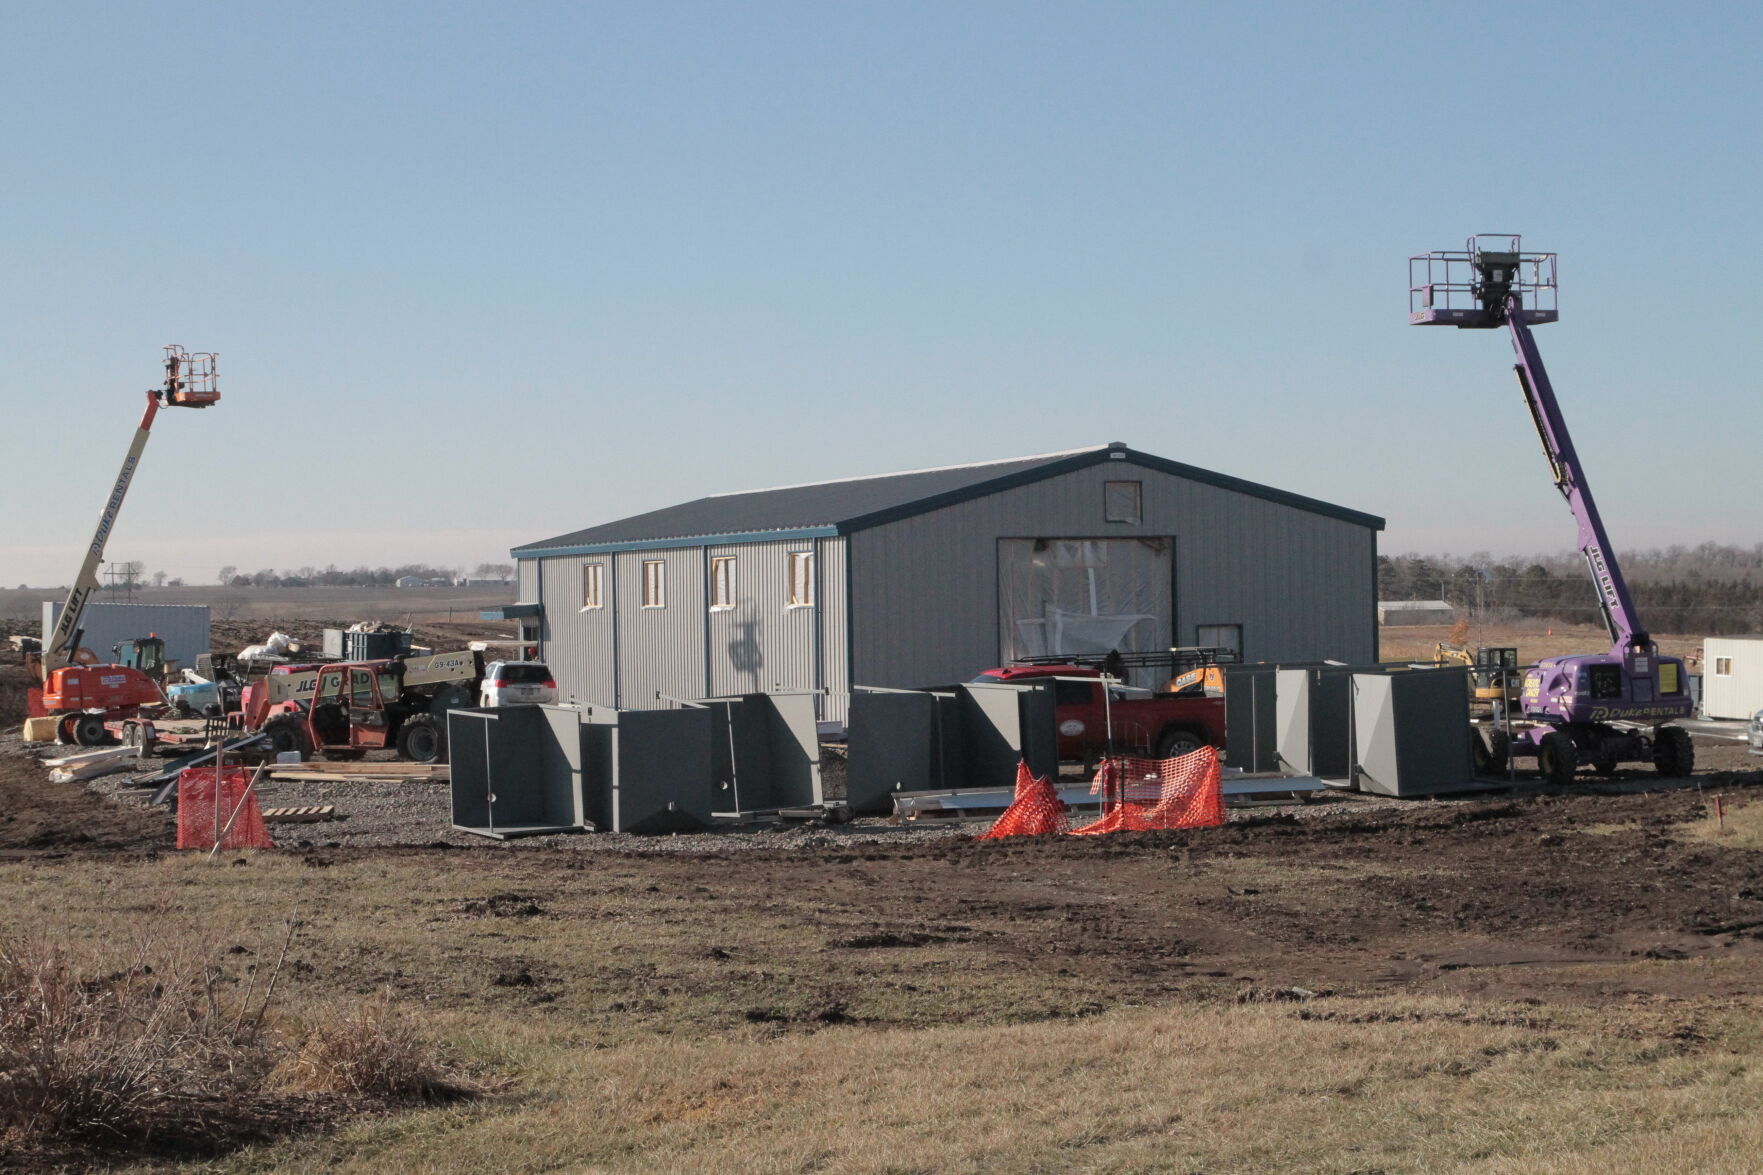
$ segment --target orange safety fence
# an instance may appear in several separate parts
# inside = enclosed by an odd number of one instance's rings
[[[1216,748],[1205,746],[1187,755],[1163,760],[1125,757],[1106,759],[1091,790],[1103,794],[1102,815],[1098,821],[1072,831],[1079,836],[1115,832],[1214,827],[1225,823],[1221,784],[1221,770]]]
[[[1013,802],[988,831],[975,839],[998,839],[1014,836],[1033,836],[1067,834],[1071,832],[1066,805],[1059,798],[1049,777],[1034,777],[1024,762],[1019,764]]]
[[[1220,766],[1216,749],[1208,746],[1187,755],[1169,759],[1115,758],[1105,760],[1090,790],[1103,798],[1101,818],[1080,828],[1071,827],[1068,807],[1061,801],[1050,777],[1034,778],[1025,763],[1019,765],[1013,802],[988,831],[975,839],[997,839],[1014,836],[1095,835],[1116,832],[1212,827],[1225,823]]]
[[[221,848],[273,848],[254,790],[249,789],[252,773],[242,768],[224,768],[217,802],[214,768],[189,768],[179,772],[177,849],[210,849],[215,846],[217,834],[225,833]]]

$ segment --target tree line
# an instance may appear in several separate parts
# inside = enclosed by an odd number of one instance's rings
[[[1465,556],[1408,554],[1378,557],[1378,597],[1385,601],[1441,599],[1487,623],[1529,617],[1569,623],[1601,623],[1597,594],[1584,561],[1577,552],[1495,559],[1485,551]],[[1676,546],[1620,553],[1620,562],[1641,619],[1650,631],[1716,635],[1763,631],[1763,542],[1750,547],[1705,543],[1695,547]]]
[[[232,587],[277,588],[318,586],[325,587],[390,587],[406,577],[454,583],[465,575],[464,568],[413,563],[391,567],[368,567],[364,565],[344,570],[333,564],[321,569],[311,565],[279,571],[267,568],[247,573],[232,564],[220,568],[215,582]],[[515,573],[513,564],[485,562],[475,566],[470,573],[475,578],[507,580]]]

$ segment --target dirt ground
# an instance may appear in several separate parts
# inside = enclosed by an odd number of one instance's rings
[[[1530,664],[1544,657],[1609,651],[1610,639],[1601,627],[1540,621],[1524,621],[1494,625],[1471,624],[1463,644],[1472,649],[1481,646],[1517,648],[1519,664]],[[1451,641],[1454,625],[1385,626],[1379,628],[1379,656],[1385,661],[1433,661],[1437,644]],[[1685,658],[1689,673],[1701,672],[1700,659],[1703,636],[1679,634],[1652,634],[1663,654]]]

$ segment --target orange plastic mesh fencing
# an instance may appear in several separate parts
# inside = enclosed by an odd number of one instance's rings
[[[1059,799],[1050,777],[1034,777],[1024,762],[1019,764],[1013,802],[988,831],[975,839],[994,839],[1015,836],[1033,836],[1063,834],[1071,832],[1066,805]]]
[[[246,794],[252,773],[244,769],[230,767],[223,770],[218,805],[216,801],[215,768],[189,768],[179,772],[177,849],[212,849],[218,833],[224,830],[223,848],[273,848],[254,790]]]
[[[1207,745],[1190,754],[1170,759],[1116,758],[1106,760],[1091,791],[1100,791],[1103,798],[1101,819],[1072,831],[1079,835],[1221,826],[1225,821],[1221,784],[1221,770],[1216,749]]]

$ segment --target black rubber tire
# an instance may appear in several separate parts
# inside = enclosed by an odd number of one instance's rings
[[[1579,761],[1578,750],[1570,737],[1562,732],[1551,732],[1543,737],[1539,743],[1538,766],[1540,772],[1547,780],[1557,785],[1566,786],[1573,782]]]
[[[397,748],[400,756],[409,761],[421,763],[446,762],[447,751],[444,727],[432,715],[420,714],[408,718],[400,728],[397,738]]]
[[[300,719],[292,717],[281,717],[264,724],[262,731],[267,738],[272,753],[279,754],[298,751],[303,760],[311,758],[313,748],[304,724]]]
[[[56,730],[56,740],[59,745],[77,745],[75,737],[75,729],[79,716],[75,714],[62,715],[57,721]]]
[[[1613,755],[1596,757],[1591,760],[1591,765],[1595,773],[1606,778],[1613,776],[1618,770],[1620,765],[1618,760]]]
[[[1483,776],[1504,776],[1508,769],[1510,738],[1505,730],[1489,729],[1484,733],[1478,729],[1472,732],[1472,757],[1475,774]]]
[[[1693,742],[1688,731],[1677,726],[1664,726],[1656,729],[1653,740],[1653,763],[1660,775],[1671,778],[1687,777],[1693,773],[1695,762],[1695,754]]]
[[[203,716],[213,718],[220,717],[224,714],[219,703],[208,703],[203,708],[201,712]]]
[[[1178,728],[1165,730],[1160,734],[1155,746],[1154,754],[1157,759],[1168,759],[1191,753],[1206,745],[1205,739],[1194,731]]]
[[[109,737],[102,718],[94,714],[83,714],[76,719],[73,728],[74,740],[79,746],[94,747],[107,743]]]

